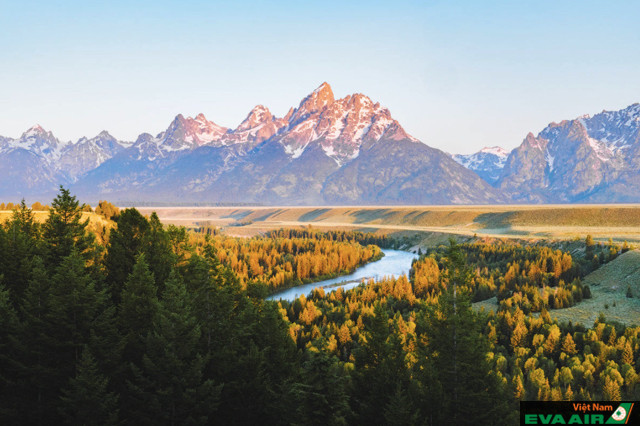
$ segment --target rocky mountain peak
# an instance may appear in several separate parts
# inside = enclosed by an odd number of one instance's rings
[[[357,157],[361,146],[365,141],[392,140],[406,140],[417,141],[405,132],[399,124],[391,116],[389,110],[374,102],[368,97],[360,93],[354,94],[335,100],[329,84],[323,83],[320,87],[304,99],[296,110],[284,117],[288,118],[286,131],[279,133],[278,139],[285,148],[286,152],[294,158],[300,156],[311,142],[318,141],[326,155],[336,161],[339,166]]]
[[[323,82],[322,84],[315,89],[312,93],[313,94],[317,95],[319,99],[328,99],[330,98],[332,102],[334,98],[334,97],[331,86],[326,82]]]
[[[19,139],[13,141],[10,145],[11,147],[16,148],[25,149],[44,157],[49,161],[53,161],[59,157],[60,150],[65,144],[61,143],[53,134],[51,131],[47,131],[37,124],[36,124],[23,133]]]
[[[222,127],[211,121],[207,120],[204,114],[200,113],[195,118],[189,117],[185,118],[182,114],[178,114],[167,129],[156,137],[161,140],[163,148],[168,151],[174,151],[194,148],[202,145],[217,141],[227,132],[227,128]]]
[[[269,109],[261,105],[257,105],[252,109],[242,123],[237,127],[235,131],[243,131],[248,130],[267,123],[271,122],[274,118]]]
[[[46,134],[46,131],[38,124],[34,124],[36,125],[31,126],[28,130],[23,133],[23,137],[28,137],[34,135],[42,134]]]
[[[522,146],[524,146],[537,149],[544,151],[546,148],[546,140],[541,137],[537,137],[531,132],[529,132],[523,141]]]
[[[333,91],[328,83],[324,82],[310,94],[302,100],[299,106],[292,115],[289,122],[293,124],[303,120],[307,118],[311,115],[319,112],[329,105],[330,105],[335,101]]]
[[[587,130],[590,137],[598,140],[607,145],[611,149],[616,151],[630,147],[640,136],[640,104],[635,103],[619,111],[608,111],[604,110],[590,118],[581,120]]]
[[[490,147],[486,147],[482,148],[479,152],[483,153],[492,154],[501,157],[506,157],[510,154],[509,153],[508,151],[499,146],[494,146]]]
[[[491,184],[495,183],[499,177],[510,153],[497,145],[492,147],[485,147],[473,154],[458,154],[453,156],[454,160],[466,168],[475,172],[486,181]]]
[[[20,139],[28,139],[33,138],[48,139],[52,141],[55,139],[51,131],[46,131],[43,127],[38,124],[35,124],[27,130],[21,135]]]

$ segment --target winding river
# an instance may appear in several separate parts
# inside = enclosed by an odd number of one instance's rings
[[[412,261],[418,255],[406,251],[386,249],[381,250],[386,255],[377,261],[369,263],[357,269],[354,273],[327,280],[302,285],[286,289],[273,294],[266,299],[271,300],[285,300],[292,301],[301,295],[309,295],[313,289],[321,287],[326,288],[327,292],[332,291],[340,287],[347,290],[357,286],[364,280],[372,278],[377,279],[387,276],[398,276],[409,273]]]

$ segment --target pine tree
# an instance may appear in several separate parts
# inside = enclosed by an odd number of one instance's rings
[[[634,362],[633,355],[633,349],[629,341],[627,341],[622,351],[620,363],[624,365],[625,364],[629,364],[627,365],[633,366]]]
[[[0,422],[8,424],[18,422],[19,411],[15,409],[17,404],[15,389],[19,371],[18,348],[19,342],[19,330],[20,326],[18,316],[11,301],[9,292],[1,282],[1,275],[0,278],[0,402]]]
[[[144,350],[144,341],[151,328],[159,307],[156,287],[153,275],[149,270],[144,253],[136,256],[136,262],[127,280],[121,295],[122,300],[118,316],[118,324],[124,339],[124,348],[123,359],[126,364],[131,363],[140,364]]]
[[[429,352],[434,361],[434,368],[442,389],[442,410],[435,415],[435,424],[503,424],[506,418],[514,413],[508,409],[506,390],[491,371],[486,355],[489,349],[489,342],[479,329],[479,324],[471,308],[470,297],[467,291],[460,290],[468,285],[471,275],[470,270],[466,267],[463,254],[455,242],[451,241],[447,256],[447,271],[448,289],[439,297],[437,308],[428,316],[426,329],[431,331],[429,335]],[[438,420],[438,415],[445,416]]]
[[[394,391],[384,409],[384,416],[385,424],[402,426],[419,424],[419,412],[413,404],[405,391],[398,385]]]
[[[621,395],[620,386],[617,381],[612,379],[608,376],[605,376],[603,385],[602,389],[603,399],[607,401],[621,401]]]
[[[149,224],[150,228],[145,238],[144,245],[144,250],[149,268],[153,272],[158,288],[162,290],[165,282],[176,262],[176,256],[173,252],[171,245],[171,240],[169,235],[164,229],[156,213],[155,212],[150,215]]]
[[[518,374],[513,376],[512,383],[513,381],[514,394],[515,398],[519,400],[523,400],[525,395],[525,391],[524,386],[522,382],[522,374]]]
[[[117,218],[117,227],[110,232],[108,251],[105,260],[108,275],[107,280],[110,286],[113,299],[118,303],[121,299],[121,293],[124,286],[125,282],[133,270],[137,257],[144,250],[144,242],[150,229],[148,221],[134,208],[130,208],[123,211]]]
[[[388,315],[384,306],[378,302],[374,307],[373,315],[369,317],[366,329],[366,339],[355,352],[354,398],[355,402],[354,410],[358,418],[358,423],[367,424],[375,423],[385,417],[385,409],[392,410],[400,408],[398,404],[402,404],[404,410],[416,412],[417,408],[412,399],[414,392],[410,388],[410,374],[405,364],[405,354],[395,324],[392,331]],[[413,394],[407,399],[390,401],[389,389],[396,389],[400,387],[403,391]]]
[[[29,282],[19,306],[20,315],[23,319],[20,333],[22,345],[22,351],[19,357],[22,365],[21,378],[16,390],[18,396],[18,411],[24,414],[23,422],[33,424],[44,424],[49,417],[49,413],[55,413],[55,407],[58,401],[57,389],[60,385],[57,370],[58,365],[51,357],[55,342],[51,334],[51,327],[50,318],[52,309],[51,282],[42,258],[36,256],[32,261]]]
[[[352,414],[349,405],[349,393],[347,392],[348,376],[342,365],[338,363],[336,358],[331,356],[325,351],[308,351],[303,365],[302,382],[292,385],[292,397],[296,402],[296,423],[302,425],[346,425]]]
[[[86,346],[78,362],[75,376],[70,378],[68,385],[62,389],[61,404],[59,411],[67,424],[87,425],[92,424],[101,425],[116,425],[118,418],[118,410],[117,406],[118,396],[108,390],[109,379],[99,371],[98,364]]]
[[[33,213],[26,205],[23,199],[19,208],[13,211],[11,219],[5,222],[6,234],[0,230],[0,251],[4,254],[0,258],[0,271],[4,276],[4,282],[11,291],[13,296],[13,300],[16,301],[20,299],[27,285],[32,258],[40,252],[39,242],[40,232],[40,226],[35,222]]]
[[[191,307],[191,301],[184,285],[179,276],[173,272],[168,279],[151,331],[145,339],[145,352],[140,369],[136,371],[132,385],[132,394],[145,403],[133,413],[134,419],[149,422],[175,425],[180,424],[205,424],[214,412],[219,400],[221,386],[215,386],[213,380],[204,378],[203,374],[207,358],[198,352],[198,344],[200,337],[200,329]]]
[[[69,191],[60,185],[60,192],[52,202],[49,215],[43,226],[43,234],[47,250],[47,262],[51,270],[55,268],[64,258],[70,255],[74,251],[81,255],[84,261],[88,259],[93,255],[89,251],[92,246],[94,239],[93,234],[87,233],[86,230],[89,220],[82,221],[82,208],[75,196],[71,196]]]
[[[75,373],[75,369],[79,362],[84,346],[108,347],[103,339],[114,335],[113,310],[109,307],[108,298],[104,290],[97,290],[91,277],[85,268],[83,257],[74,249],[69,256],[63,258],[51,279],[50,296],[50,309],[45,317],[48,343],[46,346],[48,359],[46,364],[56,367],[52,379],[52,385],[56,390],[55,395],[59,396],[59,391]]]

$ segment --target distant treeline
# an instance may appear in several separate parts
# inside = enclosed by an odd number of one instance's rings
[[[270,231],[265,234],[267,238],[298,238],[335,241],[340,242],[356,242],[365,245],[373,244],[383,248],[391,248],[395,242],[394,239],[390,238],[386,235],[378,235],[370,233],[364,233],[357,231],[336,231],[332,230],[326,231],[321,231],[310,228],[305,229],[283,229]]]
[[[0,210],[14,210],[26,207],[24,200],[20,203],[15,203],[9,202],[5,204],[4,202],[0,203]],[[43,205],[39,202],[34,202],[31,206],[31,210],[36,211],[48,211],[51,207],[48,205]]]

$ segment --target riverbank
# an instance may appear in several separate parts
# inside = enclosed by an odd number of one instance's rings
[[[370,262],[359,268],[351,274],[342,276],[335,278],[302,285],[279,291],[267,297],[267,300],[285,300],[292,301],[301,295],[308,295],[316,288],[325,288],[333,291],[338,288],[342,288],[348,290],[359,285],[364,281],[370,279],[377,279],[387,276],[398,276],[409,273],[413,259],[418,258],[415,253],[400,250],[382,249],[384,256],[379,260],[374,262]]]

